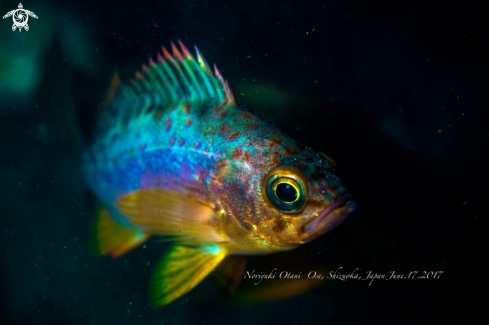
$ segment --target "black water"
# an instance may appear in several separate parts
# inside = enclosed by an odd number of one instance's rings
[[[316,324],[394,324],[445,323],[455,320],[471,323],[482,312],[483,238],[487,216],[488,116],[489,44],[487,40],[489,5],[478,2],[397,1],[180,1],[51,1],[22,3],[40,18],[29,18],[30,31],[11,32],[12,19],[0,20],[0,324]],[[84,185],[79,158],[80,133],[90,126],[92,108],[99,104],[109,78],[116,67],[126,79],[150,56],[155,57],[161,46],[178,39],[198,46],[209,62],[215,62],[229,82],[239,103],[271,120],[300,143],[326,153],[338,163],[342,178],[356,197],[358,210],[336,229],[302,249],[318,263],[350,273],[357,268],[363,277],[368,270],[380,274],[443,271],[439,279],[376,281],[333,280],[309,292],[286,300],[242,305],[220,295],[207,280],[185,296],[162,310],[148,308],[148,285],[153,266],[161,256],[165,246],[155,241],[118,259],[92,257],[89,250],[89,229],[93,222],[94,202]],[[273,96],[283,104],[264,103],[255,93],[256,85],[273,86],[278,90]],[[1,2],[2,13],[17,8],[17,2]],[[17,73],[12,66],[20,56],[24,60]],[[260,259],[251,259],[250,265],[260,265]],[[304,273],[314,266],[304,265]]]

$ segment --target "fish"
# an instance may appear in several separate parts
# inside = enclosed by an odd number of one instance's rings
[[[356,203],[341,182],[331,159],[326,155],[301,146],[279,129],[236,103],[231,88],[214,63],[212,70],[196,46],[195,58],[182,42],[178,40],[178,46],[171,42],[171,52],[163,46],[155,61],[151,58],[126,82],[122,82],[118,72],[112,77],[105,101],[100,106],[95,125],[83,151],[83,168],[88,186],[104,206],[98,211],[94,229],[94,245],[98,254],[118,257],[141,245],[154,235],[172,245],[154,269],[150,286],[150,304],[155,307],[163,307],[190,291],[213,271],[219,274],[217,282],[226,288],[235,288],[245,271],[245,255],[263,255],[289,251],[315,239],[336,227],[355,209]]]

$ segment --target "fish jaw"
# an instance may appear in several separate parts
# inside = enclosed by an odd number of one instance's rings
[[[351,199],[351,195],[344,195],[328,207],[321,212],[315,219],[304,227],[304,231],[309,234],[312,238],[316,238],[328,232],[337,226],[345,220],[347,216],[355,210],[356,206],[356,202]]]

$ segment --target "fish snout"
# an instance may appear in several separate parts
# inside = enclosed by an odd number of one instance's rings
[[[353,199],[352,194],[344,194],[337,199],[320,213],[317,217],[304,227],[304,231],[309,234],[316,233],[317,235],[321,235],[331,230],[341,223],[348,215],[354,211],[356,207],[356,203]]]

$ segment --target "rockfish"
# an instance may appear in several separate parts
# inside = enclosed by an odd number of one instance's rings
[[[195,58],[180,41],[179,49],[171,43],[172,55],[164,46],[156,61],[149,59],[128,83],[120,83],[118,74],[114,75],[106,100],[98,115],[96,126],[83,154],[84,169],[89,186],[105,207],[98,212],[95,234],[97,249],[101,254],[117,257],[140,245],[154,234],[174,243],[156,268],[151,285],[151,304],[155,306],[166,305],[192,289],[221,263],[220,268],[231,277],[244,272],[244,264],[240,262],[239,267],[223,267],[221,262],[229,255],[270,254],[290,250],[312,240],[336,227],[355,208],[355,204],[335,173],[335,163],[324,154],[302,147],[274,126],[237,105],[228,84],[214,64],[213,72],[197,48]]]

